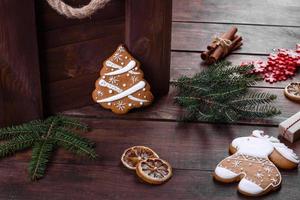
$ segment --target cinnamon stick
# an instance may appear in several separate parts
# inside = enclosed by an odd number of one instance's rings
[[[234,26],[230,28],[227,32],[222,34],[221,37],[221,38],[231,40],[233,40],[234,35],[236,34],[238,30],[237,27]],[[208,51],[209,50],[213,50],[217,48],[219,46],[215,43],[213,42],[207,46]]]
[[[235,38],[232,42],[230,46],[228,48],[228,54],[237,49],[241,47],[243,43],[242,42],[242,37],[240,36],[236,36],[233,38]],[[224,54],[220,55],[217,60],[215,57],[213,57],[214,52],[211,56],[210,55],[208,59],[207,57],[207,62],[210,64],[214,63],[219,60],[219,59],[224,57],[228,55],[226,53],[226,55]]]
[[[229,53],[235,50],[240,47],[243,43],[240,41],[242,41],[242,37],[240,36],[236,36],[234,40],[233,40],[231,45],[230,45],[228,49],[228,53]],[[226,56],[225,54],[224,56]]]
[[[204,59],[204,61],[208,59],[213,50],[214,49],[206,51],[205,51],[201,53],[201,57],[203,61]]]
[[[222,46],[220,44],[210,56],[208,60],[211,62],[215,62],[219,60],[223,55],[224,57],[223,53],[224,55],[224,50]],[[233,39],[236,32],[237,32],[237,28],[236,27],[232,27],[228,33],[227,35],[226,33],[226,37],[222,38],[225,39],[231,40]]]

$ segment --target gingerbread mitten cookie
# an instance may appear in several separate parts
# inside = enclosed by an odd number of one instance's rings
[[[263,135],[263,131],[255,130],[250,137],[244,137],[236,138],[231,144],[229,150],[233,155],[226,158],[219,163],[214,172],[214,178],[219,181],[226,183],[239,181],[238,190],[243,194],[250,196],[260,196],[278,188],[282,182],[282,178],[277,166],[286,169],[297,167],[299,160],[295,153],[276,138]]]
[[[150,86],[144,78],[144,74],[140,68],[140,64],[137,60],[132,57],[123,45],[120,45],[115,52],[111,57],[104,61],[102,71],[101,69],[100,75],[101,77],[97,80],[95,84],[96,88],[93,92],[92,96],[94,101],[98,103],[103,107],[107,109],[111,109],[115,113],[119,114],[123,114],[127,113],[131,109],[149,105],[152,103],[154,97],[150,91]]]

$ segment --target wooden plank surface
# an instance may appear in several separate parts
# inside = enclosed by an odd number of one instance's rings
[[[265,27],[249,25],[238,25],[239,33],[243,38],[243,47],[234,53],[253,54],[259,54],[266,55],[272,52],[273,49],[280,48],[286,48],[295,49],[296,44],[300,41],[300,27]],[[203,51],[211,40],[214,35],[219,34],[228,30],[231,24],[220,24],[198,23],[191,23],[173,22],[172,41],[172,50],[187,51]]]
[[[130,119],[133,120],[155,120],[180,121],[180,119],[184,114],[184,110],[180,107],[174,103],[174,97],[176,94],[176,90],[173,88],[171,88],[169,94],[166,96],[156,99],[153,105],[147,108],[135,110],[125,115],[118,115],[114,114],[110,111],[104,109],[98,105],[94,105],[82,107],[77,109],[71,109],[63,112],[64,114],[74,116],[88,117],[101,119],[110,118],[114,118],[126,120]],[[282,114],[273,118],[261,120],[241,120],[240,123],[245,124],[250,124],[271,125],[276,126],[282,121],[286,119],[294,114],[296,110],[299,110],[299,104],[293,102],[287,99],[284,95],[282,89],[272,88],[254,88],[253,90],[275,94],[278,98],[274,104],[282,111]]]
[[[173,0],[173,20],[178,21],[200,22],[225,23],[250,24],[263,25],[270,26],[268,25],[285,26],[300,26],[300,17],[299,13],[300,7],[298,0],[269,0],[265,1],[259,0],[250,0],[246,1],[234,0],[188,0],[188,4],[186,0]]]
[[[0,3],[0,126],[17,124],[41,117],[42,117],[42,107],[41,88],[38,55],[35,18],[34,9],[34,1],[32,0],[27,1],[9,0],[2,0]]]
[[[134,173],[125,169],[121,166],[116,167],[75,165],[64,165],[57,164],[50,167],[48,171],[48,177],[36,183],[29,183],[26,179],[26,165],[22,163],[15,163],[11,165],[6,163],[1,163],[0,166],[2,170],[0,176],[1,178],[0,199],[31,200],[50,199],[54,200],[65,199],[81,199],[92,200],[96,199],[107,200],[121,200],[125,199],[136,200],[170,199],[177,200],[187,200],[198,199],[203,200],[207,199],[226,200],[233,200],[248,199],[237,193],[236,188],[237,184],[223,185],[212,180],[211,172],[194,170],[174,170],[174,177],[166,184],[159,186],[153,186],[141,183]],[[300,182],[296,172],[284,172],[282,186],[280,190],[262,198],[267,200],[276,199],[281,199],[298,200],[298,195],[293,191],[297,191]],[[10,167],[17,168],[13,176],[10,172]],[[6,179],[10,179],[8,184]]]
[[[212,199],[223,200],[248,199],[236,192],[236,184],[223,185],[213,181],[211,174],[217,163],[226,156],[229,143],[236,137],[249,135],[253,129],[261,129],[273,136],[278,137],[277,124],[299,110],[299,105],[288,100],[284,97],[282,89],[288,81],[272,84],[261,82],[253,89],[273,93],[279,96],[276,104],[282,110],[283,114],[271,120],[262,120],[242,121],[234,124],[182,123],[177,118],[183,114],[183,110],[172,102],[176,92],[172,87],[168,96],[157,98],[152,107],[131,112],[123,116],[117,116],[95,105],[69,110],[65,114],[79,117],[93,128],[93,131],[83,135],[94,141],[99,158],[93,161],[82,158],[76,158],[70,153],[60,149],[54,156],[49,167],[45,178],[36,183],[30,183],[27,178],[27,162],[30,158],[31,151],[26,151],[10,158],[4,159],[0,162],[0,199],[128,199],[132,200],[139,199],[151,200],[156,199]],[[174,0],[173,12],[174,16],[173,33],[171,75],[172,82],[182,75],[191,76],[207,67],[201,63],[199,52],[203,50],[214,34],[225,30],[231,23],[246,24],[239,27],[245,40],[245,46],[238,52],[227,59],[237,64],[244,60],[266,59],[266,55],[274,48],[284,47],[293,48],[299,40],[299,16],[296,12],[300,4],[294,0],[282,1],[265,1],[253,0],[242,3],[237,0],[225,1],[209,0],[205,1],[195,0]],[[48,97],[53,103],[51,109],[57,112],[64,108],[80,107],[82,102],[91,103],[90,95],[94,82],[98,75],[99,57],[92,55],[89,62],[88,53],[77,49],[87,50],[90,44],[95,51],[102,43],[101,39],[94,39],[103,34],[102,29],[79,35],[72,31],[94,26],[84,21],[79,23],[70,22],[73,26],[63,29],[67,25],[61,24],[46,31],[53,36],[48,45],[54,44],[51,48],[47,50],[51,73],[49,77],[52,81],[48,86]],[[120,162],[120,156],[125,149],[135,145],[143,145],[151,147],[164,159],[168,160],[174,168],[174,176],[170,181],[161,186],[152,186],[141,183],[132,172],[124,168]],[[283,177],[283,184],[280,190],[259,199],[299,199],[298,185],[300,181],[297,169],[290,171],[282,171]],[[300,141],[293,144],[281,139],[285,144],[294,149],[296,153],[300,154]],[[72,33],[68,41],[64,32]],[[272,11],[277,13],[272,22]],[[60,33],[61,38],[55,39],[55,35]],[[76,4],[73,0],[66,0],[66,2]],[[233,13],[227,13],[225,9],[230,9]],[[294,80],[300,80],[299,73]],[[279,24],[292,27],[280,27]],[[105,25],[107,22],[96,22]],[[68,44],[75,42],[77,37],[78,42],[74,44]],[[80,0],[81,4],[88,0]],[[74,98],[74,94],[81,94]],[[76,62],[82,63],[76,66]],[[177,21],[188,21],[183,23]]]
[[[227,155],[227,148],[232,139],[238,136],[247,136],[256,127],[250,126],[222,125],[200,124],[201,123],[186,124],[171,122],[163,122],[116,120],[83,120],[96,129],[85,135],[96,142],[97,152],[100,157],[95,161],[75,158],[69,154],[61,151],[56,154],[47,171],[47,176],[38,182],[30,184],[27,178],[27,166],[28,154],[3,160],[0,164],[1,171],[0,176],[0,199],[59,199],[63,197],[69,199],[141,199],[151,199],[155,198],[174,199],[244,199],[244,197],[236,194],[236,184],[223,185],[213,181],[211,173],[218,162]],[[138,144],[149,146],[157,151],[161,157],[170,162],[174,169],[174,176],[170,181],[161,186],[151,186],[140,182],[132,171],[125,169],[120,162],[120,156],[127,147]],[[265,199],[281,199],[285,197],[292,199],[298,198],[295,192],[300,182],[295,169],[291,171],[283,171],[283,184],[281,190],[265,197]],[[266,133],[275,136],[277,128],[263,127]],[[296,153],[300,153],[299,143],[291,144],[284,141],[287,145],[294,148]],[[11,168],[16,169],[11,174]]]

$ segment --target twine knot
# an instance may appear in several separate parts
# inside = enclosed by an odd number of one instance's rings
[[[211,41],[217,45],[217,46],[221,46],[223,48],[224,52],[223,54],[227,54],[229,50],[229,48],[232,44],[232,41],[228,39],[225,39],[221,37],[214,36],[213,39],[213,41]]]

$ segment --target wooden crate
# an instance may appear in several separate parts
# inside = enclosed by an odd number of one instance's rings
[[[104,9],[100,10],[90,18],[81,20],[73,19],[68,19],[56,13],[45,1],[33,0],[7,0],[1,0],[0,5],[0,26],[0,33],[5,36],[0,38],[0,43],[11,42],[5,46],[1,46],[0,53],[9,55],[4,58],[8,69],[1,69],[1,77],[6,75],[9,70],[14,71],[13,77],[5,83],[1,80],[0,111],[5,112],[0,117],[0,125],[8,125],[12,123],[18,123],[46,115],[53,114],[70,109],[92,104],[91,93],[94,87],[94,83],[99,75],[103,60],[111,54],[120,43],[125,43],[134,56],[142,62],[142,68],[145,73],[146,78],[152,86],[155,95],[163,95],[168,93],[169,86],[170,68],[171,22],[172,0],[112,0]],[[91,0],[65,0],[64,2],[73,6],[86,5]],[[25,95],[18,91],[26,82]],[[10,87],[6,86],[19,79],[20,83]],[[18,9],[18,15],[11,14],[13,9]],[[7,32],[15,33],[13,39],[8,36]],[[18,39],[25,45],[19,46]],[[20,70],[23,74],[17,75]],[[17,98],[22,94],[22,98]],[[22,115],[17,114],[22,111]]]

